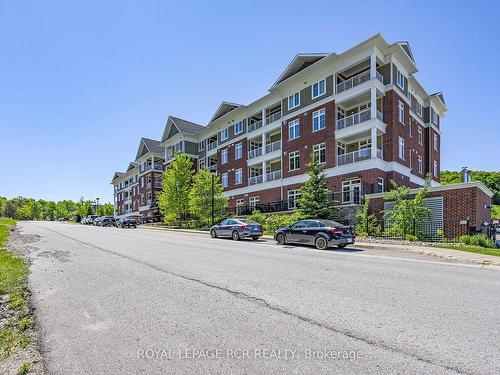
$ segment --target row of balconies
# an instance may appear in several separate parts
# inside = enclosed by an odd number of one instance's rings
[[[266,144],[264,147],[259,147],[255,148],[252,150],[248,151],[248,159],[251,159],[260,156],[264,154],[268,154],[272,152],[277,151],[281,149],[281,140]]]

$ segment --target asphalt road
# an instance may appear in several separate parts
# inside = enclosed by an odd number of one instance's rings
[[[201,235],[158,231],[145,229],[127,230],[42,222],[19,223],[26,242],[34,241],[33,235],[40,235],[39,240],[26,246],[32,263],[29,281],[42,335],[41,347],[46,359],[45,366],[49,374],[109,374],[226,373],[239,374],[406,373],[484,373],[500,374],[500,270],[467,264],[452,263],[422,255],[372,250],[321,251],[302,247],[281,247],[265,241],[254,242],[214,239]]]

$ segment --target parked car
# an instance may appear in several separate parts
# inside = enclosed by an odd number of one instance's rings
[[[138,223],[137,222],[136,218],[133,216],[126,216],[128,217],[123,217],[116,221],[116,227],[123,228],[131,228],[129,227],[137,228]]]
[[[95,226],[100,226],[100,222],[102,219],[102,217],[97,217],[93,219],[91,224]]]
[[[86,217],[85,224],[88,225],[93,225],[94,220],[99,217],[96,215],[90,215]]]
[[[212,226],[210,230],[210,234],[212,238],[223,237],[229,237],[235,240],[239,240],[242,238],[252,238],[252,240],[256,240],[262,236],[263,234],[262,226],[258,223],[253,221],[237,219],[226,219],[219,224]]]
[[[301,220],[287,227],[281,228],[276,231],[274,235],[274,239],[278,244],[283,245],[288,243],[312,245],[319,249],[326,249],[331,246],[336,246],[339,248],[343,248],[349,244],[353,244],[355,240],[355,234],[351,227],[343,225],[337,222],[329,220]]]
[[[98,224],[100,226],[104,226],[102,227],[109,226],[115,226],[115,218],[112,216],[102,216],[99,221]]]

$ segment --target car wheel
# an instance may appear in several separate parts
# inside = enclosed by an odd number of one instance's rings
[[[315,241],[315,245],[317,249],[324,250],[327,248],[328,248],[328,242],[322,237],[317,237]]]
[[[212,229],[210,232],[211,237],[213,238],[217,238],[217,234],[215,229]]]
[[[281,233],[276,236],[276,242],[280,245],[285,245],[286,243],[285,235]]]
[[[240,240],[240,236],[238,230],[237,232],[236,230],[232,232],[232,239],[236,241]]]
[[[344,248],[348,245],[346,244],[339,244],[336,246],[340,249]]]

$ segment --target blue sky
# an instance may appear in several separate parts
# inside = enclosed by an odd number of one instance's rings
[[[17,195],[56,200],[100,197],[104,201],[112,201],[112,188],[109,183],[114,170],[123,170],[135,155],[140,137],[160,138],[168,114],[205,124],[223,99],[245,104],[262,96],[297,52],[341,52],[380,31],[388,41],[406,40],[410,42],[419,70],[417,78],[429,92],[443,90],[449,110],[442,126],[442,168],[457,169],[464,165],[474,169],[500,170],[500,134],[496,112],[500,105],[499,75],[500,53],[498,21],[499,5],[492,2],[464,1],[378,2],[326,1],[322,2],[238,1],[232,3],[219,1],[68,1],[20,2],[0,0],[0,196],[12,197]]]

